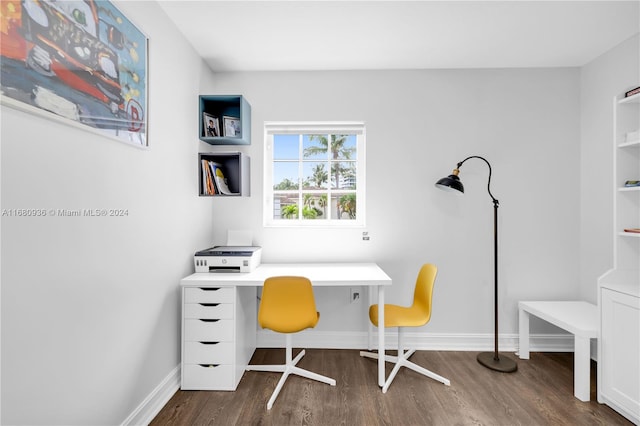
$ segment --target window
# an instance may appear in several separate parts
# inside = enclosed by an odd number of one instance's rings
[[[264,188],[265,203],[264,218],[264,226],[275,226],[294,227],[300,226],[323,227],[361,227],[365,225],[365,129],[363,123],[306,123],[265,123]]]

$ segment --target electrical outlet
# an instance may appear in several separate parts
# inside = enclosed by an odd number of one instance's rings
[[[350,288],[350,303],[360,303],[361,293],[360,289],[358,288]]]
[[[365,241],[369,241],[370,239],[369,233],[367,231],[363,231],[362,234],[362,240]]]

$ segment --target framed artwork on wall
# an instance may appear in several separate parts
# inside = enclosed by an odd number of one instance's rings
[[[3,104],[31,113],[89,130],[138,147],[149,148],[147,115],[148,105],[148,37],[108,0],[51,1],[47,0],[13,1],[2,0],[0,7],[0,43],[1,99]]]

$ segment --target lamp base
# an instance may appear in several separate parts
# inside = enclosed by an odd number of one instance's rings
[[[484,352],[477,355],[477,361],[482,365],[492,370],[508,373],[515,372],[517,369],[517,363],[513,360],[507,357],[499,355],[497,360],[494,352]]]

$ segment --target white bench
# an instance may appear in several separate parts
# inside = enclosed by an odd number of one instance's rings
[[[534,315],[569,332],[574,335],[574,396],[582,401],[590,401],[590,339],[597,338],[598,324],[598,313],[596,305],[581,301],[522,301],[518,303],[519,311],[519,358],[524,359],[529,359],[529,315]]]

